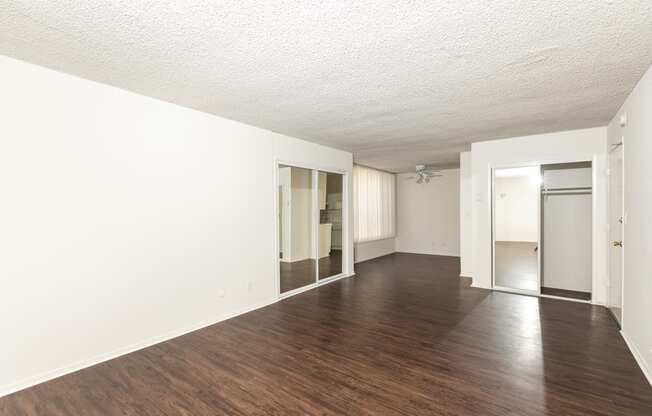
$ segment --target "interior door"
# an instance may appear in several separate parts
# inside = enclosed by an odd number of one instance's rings
[[[623,144],[611,151],[609,158],[609,169],[610,173],[609,180],[609,226],[611,244],[609,258],[609,297],[608,301],[609,307],[619,324],[622,324],[622,287],[623,265],[624,212],[623,193]]]

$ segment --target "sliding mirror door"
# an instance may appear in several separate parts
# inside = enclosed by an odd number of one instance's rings
[[[341,274],[342,272],[342,243],[343,239],[342,228],[343,175],[327,172],[318,172],[318,189],[319,217],[320,221],[318,233],[319,237],[319,262],[318,266],[319,272],[319,279],[323,279]]]
[[[313,198],[313,171],[309,169],[299,168],[291,166],[279,165],[278,170],[279,240],[280,272],[280,290],[281,294],[316,283],[316,256],[314,232],[315,228],[315,220]]]
[[[493,186],[493,223],[494,287],[519,292],[539,294],[539,209],[541,178],[539,166],[498,169],[494,169]]]

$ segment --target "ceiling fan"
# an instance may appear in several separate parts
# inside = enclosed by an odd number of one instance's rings
[[[425,165],[416,165],[415,169],[416,171],[415,176],[411,176],[406,179],[416,179],[416,184],[422,184],[423,182],[428,183],[430,182],[430,178],[443,176],[440,171],[428,169]]]

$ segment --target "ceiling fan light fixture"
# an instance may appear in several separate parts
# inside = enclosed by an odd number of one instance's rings
[[[415,175],[406,179],[416,179],[416,183],[419,184],[426,183],[430,183],[430,178],[442,176],[439,171],[435,171],[431,170],[425,165],[415,165]]]

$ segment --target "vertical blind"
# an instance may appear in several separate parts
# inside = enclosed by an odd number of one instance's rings
[[[355,165],[353,169],[354,228],[354,242],[363,242],[395,237],[395,184],[395,175],[362,166]]]

